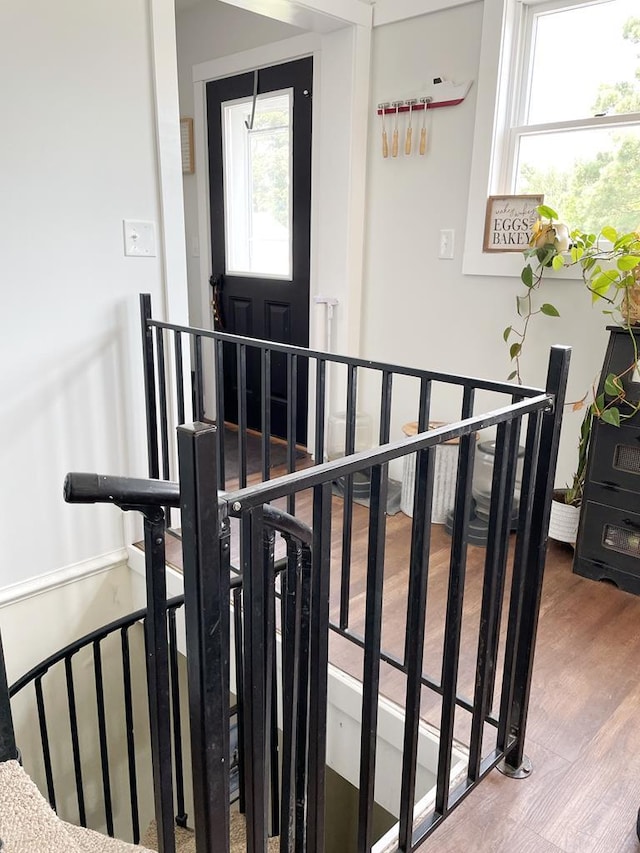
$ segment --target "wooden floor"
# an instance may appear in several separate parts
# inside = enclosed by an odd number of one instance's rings
[[[511,780],[494,771],[419,849],[441,853],[508,851],[512,853],[613,853],[640,850],[634,831],[640,799],[640,598],[571,573],[573,550],[550,541],[546,565],[526,748],[535,770],[527,780]],[[383,648],[396,653],[402,652],[411,520],[401,513],[387,519],[385,563]],[[449,540],[441,525],[433,525],[424,670],[438,676],[442,650],[443,616],[448,576]],[[476,650],[474,638],[478,620],[484,549],[469,548],[458,692],[471,696]],[[351,589],[352,629],[362,630],[368,510],[356,506]],[[333,635],[331,641],[331,661],[358,677],[362,666],[362,654],[354,645]],[[337,618],[341,499],[334,498],[331,616]],[[404,701],[404,676],[383,664],[381,690],[393,700]],[[439,725],[439,698],[425,689],[421,711],[427,720]],[[456,715],[456,734],[463,743],[468,733],[466,711]],[[311,508],[303,496],[296,513],[307,519]],[[180,564],[179,549],[173,548],[168,558]]]

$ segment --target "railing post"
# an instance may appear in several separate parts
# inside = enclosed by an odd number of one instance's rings
[[[180,501],[184,570],[185,612],[195,829],[198,853],[229,853],[229,690],[230,596],[228,520],[220,518],[217,489],[215,427],[197,423],[178,428],[178,449],[180,480]]]
[[[519,617],[519,628],[516,644],[513,690],[510,712],[510,734],[516,738],[506,753],[503,770],[508,775],[527,775],[528,771],[524,766],[524,743],[530,693],[537,629],[545,562],[554,473],[556,465],[569,364],[571,351],[569,347],[556,346],[552,348],[547,375],[546,390],[555,399],[552,410],[545,412],[542,419],[535,480],[528,546],[525,556],[524,586]]]
[[[162,508],[145,510],[144,533],[146,570],[147,616],[145,623],[145,633],[151,745],[154,788],[154,798],[157,827],[159,853],[175,853],[175,837],[173,825],[173,790],[172,767],[168,643],[167,623],[165,540],[165,523]]]
[[[0,637],[0,762],[16,759],[18,756],[10,706],[8,686],[6,672],[1,635]]]
[[[149,477],[153,479],[159,479],[158,432],[156,395],[155,380],[155,365],[153,335],[153,330],[149,323],[152,317],[150,294],[140,294],[140,305],[143,357],[144,382],[147,435],[147,446]]]

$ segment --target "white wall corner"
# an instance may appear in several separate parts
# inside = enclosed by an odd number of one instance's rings
[[[176,40],[174,0],[151,0],[150,15],[154,94],[156,118],[156,137],[160,216],[160,241],[162,248],[163,278],[165,299],[164,316],[172,322],[186,324],[188,320],[188,298],[181,152],[179,114],[178,83],[176,60]]]
[[[370,104],[371,48],[372,32],[370,27],[353,27],[353,72],[350,147],[350,181],[348,207],[347,270],[347,311],[346,338],[343,342],[345,352],[354,355],[361,355],[361,337],[365,242],[366,238],[366,195],[368,139]]]

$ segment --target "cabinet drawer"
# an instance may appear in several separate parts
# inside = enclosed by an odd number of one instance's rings
[[[591,451],[591,463],[589,475],[590,482],[600,483],[606,486],[615,486],[624,490],[639,493],[638,504],[640,508],[640,432],[636,429],[622,427],[600,426],[596,429],[593,447]]]
[[[607,563],[627,573],[640,576],[640,514],[623,510],[590,501],[585,505],[578,545],[578,556],[583,559]]]

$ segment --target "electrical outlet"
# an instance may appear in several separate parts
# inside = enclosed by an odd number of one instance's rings
[[[443,229],[440,231],[439,250],[439,258],[444,259],[453,259],[454,255],[454,229]]]

